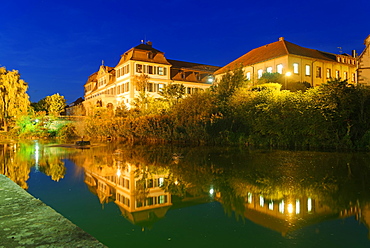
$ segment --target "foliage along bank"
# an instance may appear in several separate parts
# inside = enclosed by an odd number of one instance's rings
[[[255,146],[308,149],[312,148],[357,149],[370,149],[370,93],[369,89],[348,84],[347,80],[334,79],[316,88],[307,88],[306,84],[297,82],[291,84],[291,90],[281,90],[281,83],[267,83],[262,80],[254,86],[243,77],[243,71],[239,68],[224,75],[218,84],[205,91],[182,98],[176,93],[170,94],[164,89],[167,94],[161,99],[151,99],[143,90],[131,111],[123,109],[115,112],[98,106],[80,123],[69,131],[80,136],[125,139],[133,141],[140,140],[159,142],[191,143],[204,144],[241,144]]]

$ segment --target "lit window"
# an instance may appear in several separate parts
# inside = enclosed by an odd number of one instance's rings
[[[299,72],[299,64],[297,63],[293,63],[293,73],[298,74]]]
[[[269,210],[273,210],[274,208],[273,201],[271,200],[268,205]]]
[[[251,73],[249,72],[247,72],[246,75],[247,80],[251,80]]]
[[[348,73],[346,72],[344,72],[344,79],[347,80],[348,78]]]
[[[310,76],[311,74],[311,70],[310,65],[306,65],[305,68],[305,74],[306,76]]]
[[[272,67],[267,67],[266,71],[269,73],[272,73],[273,69]]]
[[[356,74],[354,73],[352,73],[352,76],[351,81],[354,82],[355,80]]]
[[[260,197],[260,206],[263,207],[264,205],[264,199],[261,195]]]
[[[280,213],[284,213],[284,208],[285,208],[284,204],[284,200],[282,200],[279,204],[279,211]]]
[[[283,65],[282,64],[278,64],[277,67],[277,72],[281,74],[283,73]]]
[[[252,193],[248,192],[247,198],[247,202],[250,203],[252,203]]]
[[[163,90],[164,85],[165,84],[158,84],[158,92],[161,92],[162,88]]]
[[[164,184],[164,178],[159,178],[158,181],[158,187],[162,187]]]
[[[340,74],[339,70],[336,70],[335,72],[335,76],[337,79],[340,78]]]
[[[331,70],[332,69],[328,68],[326,70],[326,77],[327,79],[331,78]]]
[[[300,201],[298,198],[296,201],[296,214],[300,214]]]
[[[262,77],[263,71],[262,69],[259,69],[257,72],[258,79]]]
[[[307,208],[308,212],[311,212],[312,210],[312,202],[311,198],[308,198],[307,203]]]

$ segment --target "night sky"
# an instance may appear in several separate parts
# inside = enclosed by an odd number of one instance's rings
[[[153,41],[153,47],[165,53],[166,58],[219,66],[223,66],[254,48],[277,41],[279,37],[285,37],[286,40],[301,46],[334,53],[350,53],[354,48],[359,54],[364,48],[363,41],[370,33],[370,0],[345,1],[341,0],[271,1],[245,1],[161,0],[152,1],[142,0],[92,0],[88,1],[74,0],[2,0],[0,7],[0,65],[10,70],[16,69],[30,86],[28,92],[33,102],[56,93],[64,95],[69,104],[83,95],[83,86],[89,75],[98,70],[103,60],[105,65],[114,67],[124,52],[139,44],[141,40]]]

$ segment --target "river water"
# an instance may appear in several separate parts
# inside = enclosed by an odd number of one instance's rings
[[[370,247],[369,233],[370,217],[370,153],[344,153],[301,151],[255,150],[245,148],[154,146],[131,146],[117,143],[95,144],[90,149],[77,149],[73,147],[44,144],[37,141],[27,143],[7,144],[0,145],[0,173],[5,174],[22,187],[109,247]]]

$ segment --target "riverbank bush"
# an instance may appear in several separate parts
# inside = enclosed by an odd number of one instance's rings
[[[223,92],[218,92],[216,86],[210,90],[191,95],[157,114],[141,114],[140,110],[132,111],[124,117],[117,117],[108,111],[100,109],[100,113],[85,118],[85,130],[87,135],[91,137],[98,137],[121,138],[129,140],[140,140],[183,143],[188,142],[203,144],[238,144],[260,146],[295,148],[370,149],[370,94],[369,89],[352,86],[345,80],[332,80],[318,87],[308,89],[304,92],[300,91],[282,91],[277,87],[266,87],[258,90],[241,83],[232,86],[229,76],[227,87],[218,86]]]

